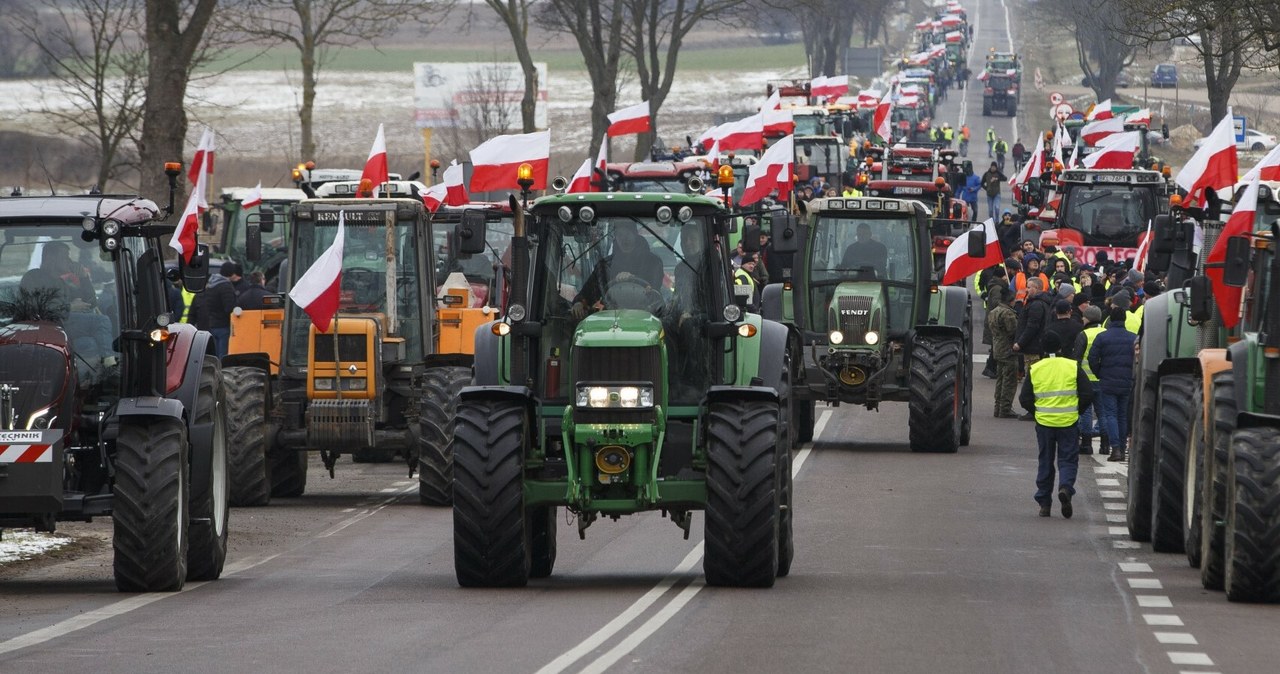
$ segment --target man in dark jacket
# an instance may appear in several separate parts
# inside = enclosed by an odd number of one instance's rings
[[[1083,329],[1083,323],[1074,317],[1071,304],[1068,300],[1060,298],[1053,303],[1054,317],[1045,328],[1044,334],[1054,333],[1058,336],[1059,342],[1073,348],[1077,337]]]
[[[263,272],[253,271],[247,276],[248,286],[238,296],[236,305],[245,310],[255,310],[264,308],[263,298],[271,293],[265,288]]]
[[[1088,357],[1090,370],[1098,379],[1098,397],[1102,426],[1110,449],[1109,462],[1125,461],[1129,424],[1128,413],[1133,382],[1134,349],[1136,336],[1125,327],[1126,309],[1113,307],[1105,329],[1095,338]]]
[[[1040,506],[1039,516],[1049,517],[1053,493],[1055,458],[1058,481],[1057,493],[1063,518],[1071,518],[1073,512],[1071,500],[1075,492],[1074,485],[1078,468],[1079,436],[1076,427],[1080,412],[1091,404],[1094,394],[1090,381],[1078,362],[1061,354],[1063,349],[1071,347],[1060,342],[1056,333],[1047,333],[1043,340],[1046,357],[1029,366],[1019,402],[1034,413],[1039,454],[1035,499]]]
[[[197,295],[189,314],[189,321],[199,329],[210,332],[213,337],[216,355],[220,358],[227,355],[230,335],[230,316],[236,305],[236,292],[233,284],[227,274],[235,274],[238,265],[233,262],[223,263],[220,273],[211,276],[204,292]]]

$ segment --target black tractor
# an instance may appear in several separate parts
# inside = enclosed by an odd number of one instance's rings
[[[177,591],[187,581],[219,578],[226,555],[228,511],[224,403],[220,366],[209,333],[175,322],[166,301],[166,278],[162,251],[175,226],[159,221],[172,212],[172,192],[168,209],[134,196],[17,197],[0,199],[0,527],[28,527],[51,533],[59,521],[91,521],[96,515],[113,517],[114,577],[121,591]],[[207,278],[207,252],[203,246],[179,271],[188,290],[201,291]],[[182,167],[166,165],[172,190]]]

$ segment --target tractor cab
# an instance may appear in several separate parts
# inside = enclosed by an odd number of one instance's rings
[[[293,188],[261,188],[261,203],[245,208],[242,201],[250,194],[251,188],[237,187],[223,190],[218,208],[221,212],[221,230],[218,244],[213,246],[211,266],[216,267],[224,260],[232,260],[242,264],[247,271],[263,271],[268,285],[274,284],[281,265],[286,258],[288,237],[288,215],[292,205],[308,197],[302,190]]]
[[[847,148],[839,138],[831,135],[817,136],[803,136],[795,135],[794,139],[795,151],[794,171],[801,181],[807,181],[819,175],[830,185],[839,185],[844,171],[847,154]],[[740,183],[745,186],[745,179]]]
[[[1061,174],[1058,188],[1063,196],[1057,210],[1043,216],[1054,220],[1057,230],[1036,231],[1043,226],[1034,220],[1024,223],[1024,236],[1056,237],[1059,246],[1073,245],[1086,262],[1091,263],[1097,251],[1108,250],[1109,259],[1120,260],[1136,255],[1140,240],[1156,216],[1168,212],[1168,195],[1171,188],[1162,172],[1134,169],[1070,169]]]
[[[703,183],[700,174],[704,172],[701,165],[692,161],[652,161],[642,162],[608,163],[606,169],[609,179],[609,190],[623,192],[664,193],[679,194],[696,193],[702,191]]]

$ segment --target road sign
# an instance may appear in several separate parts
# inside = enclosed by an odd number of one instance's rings
[[[1245,116],[1233,115],[1233,122],[1235,137],[1235,142],[1239,144],[1244,142],[1247,129],[1247,120]]]
[[[1049,96],[1049,101],[1053,107],[1061,104],[1065,102],[1065,98],[1063,94],[1059,92],[1052,92]]]
[[[1051,107],[1050,112],[1051,119],[1066,120],[1074,111],[1071,105],[1066,103],[1060,103]]]

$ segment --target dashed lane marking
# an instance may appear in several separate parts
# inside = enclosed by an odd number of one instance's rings
[[[1112,478],[1099,478],[1095,480],[1099,487],[1119,487],[1120,485],[1119,480]]]
[[[1153,578],[1128,578],[1127,581],[1131,589],[1163,589],[1161,581]]]
[[[1125,503],[1108,502],[1104,502],[1104,509],[1109,510],[1125,510],[1127,506]]]
[[[1172,651],[1167,653],[1172,663],[1178,665],[1188,665],[1213,666],[1214,664],[1211,658],[1206,653],[1192,652],[1174,652]]]
[[[1157,614],[1143,614],[1143,618],[1148,626],[1155,626],[1170,627],[1175,626],[1180,627],[1185,625],[1178,615]]]
[[[1121,572],[1126,573],[1152,573],[1152,569],[1149,564],[1138,562],[1120,562],[1119,565]]]
[[[329,537],[362,520],[380,511],[414,490],[417,486],[401,489],[389,488],[394,494],[374,505],[346,519],[339,522],[315,537],[324,538]],[[388,491],[384,488],[383,492]]]
[[[1099,495],[1105,499],[1124,499],[1125,497],[1124,492],[1117,490],[1100,490]]]
[[[1193,645],[1198,645],[1198,642],[1192,634],[1181,632],[1155,632],[1154,635],[1158,642],[1164,644]]]
[[[1139,549],[1141,544],[1135,541],[1121,540],[1112,541],[1113,548],[1118,549]]]
[[[1126,522],[1126,515],[1118,513],[1107,513],[1105,517],[1109,523],[1121,523]]]
[[[1107,528],[1110,535],[1127,536],[1129,532],[1127,527],[1110,526]]]
[[[1136,600],[1140,608],[1172,608],[1172,603],[1169,597],[1161,595],[1135,595]]]

